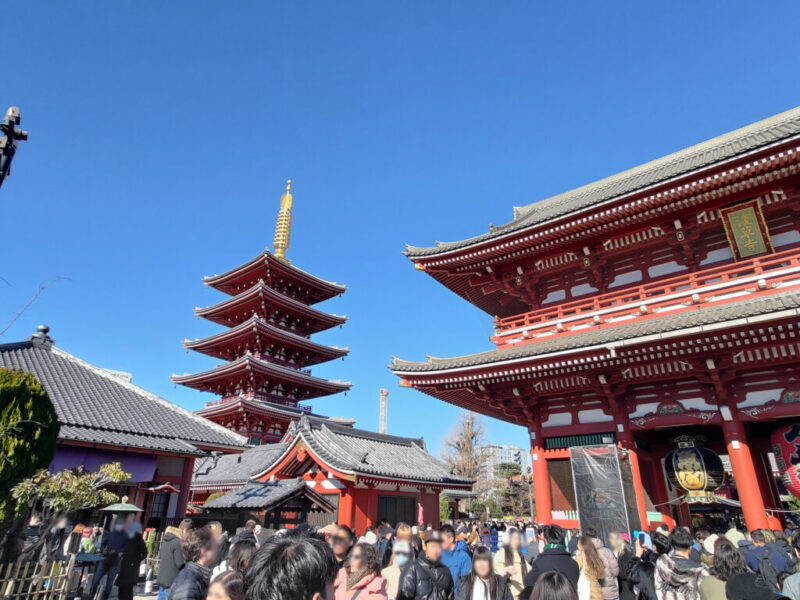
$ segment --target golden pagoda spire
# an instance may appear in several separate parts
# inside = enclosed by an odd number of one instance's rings
[[[291,262],[285,256],[285,251],[289,248],[292,217],[292,210],[293,198],[291,192],[291,180],[287,180],[286,186],[286,190],[281,197],[280,208],[277,219],[273,244],[275,256],[287,262]]]

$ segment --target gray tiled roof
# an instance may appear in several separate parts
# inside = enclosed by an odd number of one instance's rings
[[[171,403],[132,384],[123,374],[99,368],[53,346],[50,338],[33,336],[29,341],[0,345],[0,366],[31,372],[43,385],[55,407],[61,426],[60,438],[93,443],[110,444],[123,447],[148,448],[181,452],[198,452],[197,446],[232,448],[245,446],[247,442],[245,438]]]
[[[800,106],[736,130],[590,184],[514,209],[514,220],[495,228],[486,234],[460,241],[441,243],[434,247],[417,247],[407,246],[406,254],[412,258],[430,256],[469,246],[560,217],[720,162],[776,142],[800,135]]]
[[[305,417],[291,424],[287,435],[302,435],[313,452],[334,469],[350,473],[379,476],[407,480],[456,485],[468,485],[472,482],[452,473],[451,468],[428,453],[423,438],[408,438],[376,433]]]
[[[743,319],[791,309],[800,316],[800,290],[795,290],[714,306],[681,312],[631,323],[618,325],[536,341],[522,345],[452,358],[430,358],[425,362],[413,362],[394,358],[390,367],[396,373],[435,371],[483,365],[600,345],[643,336],[656,335],[676,330],[713,324],[731,320]]]
[[[321,496],[309,488],[303,480],[299,479],[287,479],[268,482],[258,482],[252,481],[215,499],[204,504],[204,509],[256,509],[268,511],[293,497],[301,495],[312,497],[317,504],[326,508],[327,512],[332,512],[335,508]]]
[[[196,461],[192,487],[199,488],[207,486],[233,485],[245,483],[252,476],[263,471],[277,460],[287,448],[288,444],[282,443],[276,443],[252,447],[241,453],[224,455],[220,457],[215,465],[211,459],[201,459]]]

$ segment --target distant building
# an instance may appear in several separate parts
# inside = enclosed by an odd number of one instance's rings
[[[497,476],[496,470],[499,465],[509,463],[518,465],[522,474],[526,474],[529,466],[528,453],[527,449],[511,445],[488,445],[481,447],[480,451],[484,459],[481,468],[481,474],[483,478],[492,478]]]

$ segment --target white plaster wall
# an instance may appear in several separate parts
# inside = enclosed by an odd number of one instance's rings
[[[772,243],[775,248],[795,243],[800,242],[800,233],[796,230],[791,230],[786,232],[771,236]]]
[[[685,270],[685,267],[675,261],[671,261],[666,263],[655,265],[648,268],[648,274],[652,277],[656,277]]]
[[[613,282],[609,286],[609,288],[619,287],[620,286],[641,281],[642,277],[642,273],[641,270],[636,270],[624,273],[617,276]]]
[[[765,390],[754,390],[746,392],[745,400],[737,404],[741,408],[745,408],[763,405],[772,400],[777,400],[784,388],[775,388],[777,389]]]
[[[583,424],[605,422],[613,421],[613,416],[605,414],[601,408],[593,409],[578,411],[578,418],[580,423]]]
[[[733,256],[729,246],[724,247],[709,252],[705,259],[700,262],[700,265],[710,264],[726,260],[731,260]]]
[[[652,402],[648,403],[642,403],[637,406],[635,411],[629,414],[629,418],[636,418],[645,416],[651,414],[655,412],[660,403],[661,402]]]
[[[545,427],[564,426],[572,424],[571,415],[569,412],[563,412],[561,413],[551,413],[546,421],[541,425]]]

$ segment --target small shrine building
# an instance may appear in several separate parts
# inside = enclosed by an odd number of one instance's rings
[[[240,499],[242,487],[257,482],[303,479],[306,485],[336,509],[332,512],[318,514],[317,526],[333,522],[347,525],[360,533],[384,519],[394,524],[398,522],[439,524],[439,497],[443,490],[471,491],[473,482],[453,474],[451,468],[428,453],[423,439],[408,438],[366,431],[327,419],[304,416],[291,424],[281,443],[253,447],[240,454],[223,456],[216,462],[198,463],[192,488],[195,504],[197,495],[225,491],[229,493],[208,502],[211,508],[230,505]]]
[[[780,494],[770,468],[770,433],[800,416],[800,107],[593,183],[514,209],[514,219],[477,237],[428,247],[408,247],[406,253],[414,266],[494,318],[493,349],[463,356],[415,362],[394,358],[391,367],[404,384],[452,404],[526,427],[530,435],[537,521],[575,526],[577,504],[569,460],[571,448],[611,442],[628,451],[636,492],[636,510],[644,527],[660,522],[691,524],[688,505],[673,502],[677,493],[665,476],[664,461],[678,435],[705,436],[709,449],[728,457],[746,528],[779,527]]]

